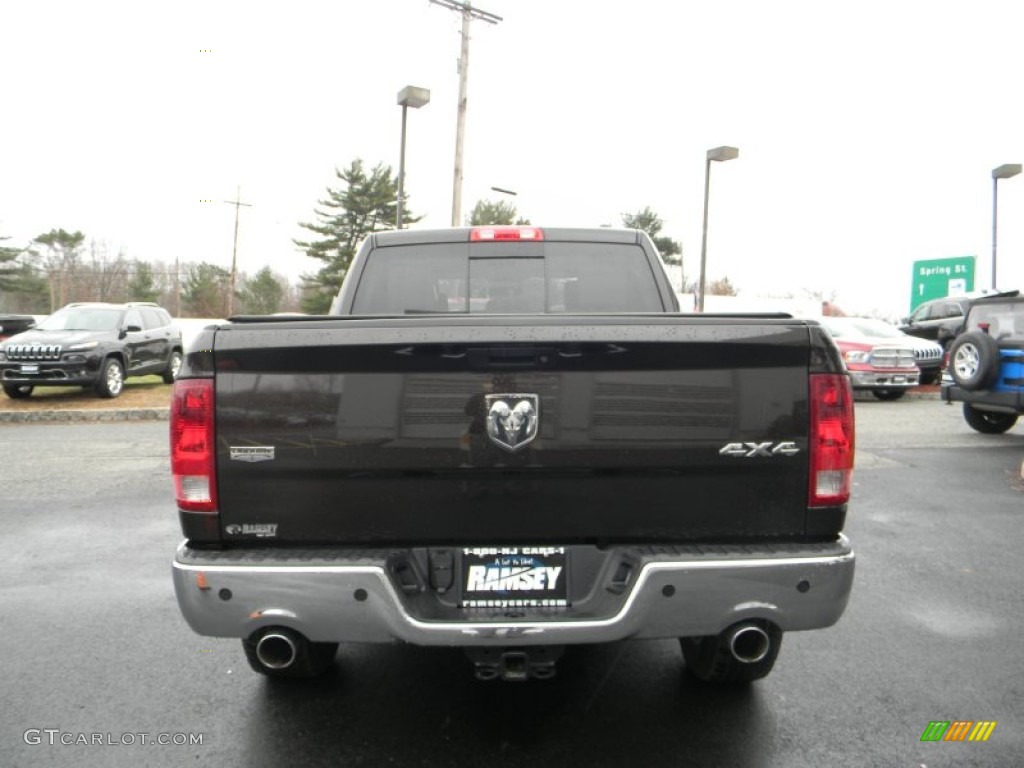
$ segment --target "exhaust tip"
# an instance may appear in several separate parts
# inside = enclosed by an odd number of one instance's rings
[[[729,640],[729,649],[735,659],[741,662],[751,664],[762,661],[769,653],[771,642],[769,636],[760,626],[748,624],[739,627],[733,631]]]
[[[278,633],[269,633],[260,638],[256,646],[256,655],[259,662],[269,669],[278,670],[288,669],[294,662],[297,655],[297,649],[294,641],[286,635]]]

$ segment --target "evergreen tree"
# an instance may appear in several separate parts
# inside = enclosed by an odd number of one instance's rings
[[[209,318],[221,318],[227,314],[227,299],[230,288],[230,273],[226,269],[206,263],[189,266],[182,287],[182,300],[186,309],[192,317]]]
[[[476,203],[471,213],[469,221],[470,226],[501,225],[526,225],[530,224],[529,220],[519,217],[516,207],[507,201],[494,202],[486,200],[481,200]]]
[[[27,261],[18,262],[18,258],[26,251],[8,246],[0,246],[0,309],[7,312],[43,314],[49,311],[48,293],[46,280],[37,274],[32,264]],[[0,237],[0,242],[10,239],[9,237]]]
[[[310,257],[322,261],[323,265],[316,274],[303,276],[305,295],[303,302],[303,310],[315,314],[325,313],[338,290],[360,243],[368,234],[393,228],[396,216],[397,180],[393,179],[390,167],[378,165],[367,174],[361,159],[355,159],[344,171],[335,169],[336,176],[345,184],[341,189],[327,188],[327,198],[319,201],[315,214],[318,221],[310,223],[301,222],[300,226],[320,237],[309,241],[295,240],[294,243]],[[420,220],[405,209],[402,217],[407,224]]]
[[[7,291],[0,290],[0,296],[4,297],[3,305],[6,311],[34,314],[47,314],[50,310],[50,293],[48,283],[45,277],[41,276],[30,264],[21,264],[16,271],[11,279],[12,287]]]
[[[0,290],[5,291],[17,291],[18,277],[20,270],[19,265],[14,263],[16,258],[20,255],[20,250],[5,246],[0,246]],[[10,239],[9,237],[0,237],[0,241],[4,241]]]
[[[285,289],[281,282],[272,272],[269,267],[263,267],[253,278],[245,280],[241,289],[238,293],[238,297],[246,313],[253,314],[272,314],[279,311],[285,293]]]
[[[156,282],[152,264],[135,259],[132,266],[132,276],[127,285],[127,291],[131,301],[159,302],[162,292]]]
[[[682,248],[680,243],[659,235],[663,225],[662,221],[648,206],[634,214],[624,214],[622,220],[625,227],[644,231],[649,235],[666,263],[682,265]]]

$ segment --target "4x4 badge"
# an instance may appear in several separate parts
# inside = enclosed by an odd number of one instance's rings
[[[538,434],[539,420],[539,396],[535,394],[505,393],[484,396],[487,409],[486,428],[489,439],[503,449],[513,452],[520,450],[534,440]]]
[[[793,441],[774,443],[769,441],[760,443],[752,442],[734,442],[726,445],[719,450],[720,455],[748,458],[759,457],[764,457],[768,458],[780,455],[789,456],[797,454],[800,450]]]

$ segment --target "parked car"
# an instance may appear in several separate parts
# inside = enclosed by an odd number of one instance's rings
[[[1017,295],[1004,295],[977,300],[973,303],[966,318],[964,331],[952,343],[949,356],[949,381],[942,391],[946,402],[962,402],[965,421],[976,431],[991,434],[1003,433],[1013,427],[1024,410],[1024,298]]]
[[[126,377],[159,374],[168,383],[172,383],[183,360],[181,334],[167,311],[152,303],[74,303],[66,306],[43,320],[33,329],[13,336],[0,344],[0,381],[7,396],[15,399],[29,397],[37,386],[78,386],[95,391],[101,397],[113,398],[121,394]]]
[[[925,384],[939,383],[944,365],[944,351],[942,346],[935,342],[906,334],[897,327],[881,319],[862,317],[843,317],[841,318],[827,318],[837,327],[841,326],[844,336],[854,340],[858,338],[877,340],[893,341],[901,345],[910,345],[914,352],[915,361],[920,371],[920,383]]]
[[[32,329],[36,324],[35,316],[27,315],[2,314],[0,317],[0,342],[14,335]]]
[[[917,364],[913,341],[873,336],[861,326],[861,318],[835,317],[822,317],[821,322],[836,342],[851,376],[854,389],[869,390],[880,400],[894,400],[903,396],[907,390],[920,384],[920,370]]]
[[[909,316],[902,319],[898,329],[910,335],[935,341],[948,350],[952,342],[963,330],[965,317],[974,301],[987,296],[1002,295],[1012,296],[1017,295],[1018,291],[998,293],[988,290],[955,297],[947,297],[927,301],[918,306]]]

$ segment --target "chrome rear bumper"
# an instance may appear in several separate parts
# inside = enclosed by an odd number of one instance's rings
[[[387,553],[354,552],[333,554],[259,550],[220,552],[197,551],[182,543],[173,565],[174,583],[181,612],[199,635],[243,638],[266,626],[287,626],[318,642],[404,642],[438,646],[583,644],[615,641],[628,638],[670,638],[718,634],[733,623],[750,619],[768,619],[786,632],[829,627],[840,618],[849,599],[856,557],[845,535],[832,544],[790,545],[761,549],[743,546],[629,548],[638,568],[621,593],[613,596],[595,582],[599,600],[582,601],[601,610],[585,610],[576,605],[563,609],[530,609],[506,613],[472,609],[440,610],[428,619],[400,588],[388,566]]]

